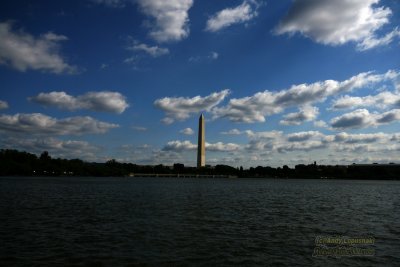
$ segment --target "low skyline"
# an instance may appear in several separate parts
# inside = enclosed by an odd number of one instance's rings
[[[261,1],[257,0],[223,1],[178,0],[168,1],[146,0],[109,0],[49,1],[8,0],[0,2],[0,78],[2,82],[0,97],[0,147],[23,150],[38,154],[47,149],[52,157],[73,158],[103,162],[113,158],[121,162],[170,165],[177,162],[196,167],[198,116],[204,112],[207,126],[206,141],[207,164],[227,164],[235,167],[296,165],[302,163],[335,164],[400,162],[400,52],[400,2],[387,0],[321,1]]]

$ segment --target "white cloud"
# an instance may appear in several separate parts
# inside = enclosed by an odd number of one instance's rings
[[[14,138],[11,138],[0,141],[2,142],[2,147],[12,149],[17,149],[25,151],[32,153],[40,154],[44,151],[48,151],[51,157],[56,158],[77,158],[94,161],[98,159],[98,154],[101,150],[100,147],[93,145],[88,142],[84,141],[72,140],[61,140],[53,138],[20,139]]]
[[[325,128],[328,127],[327,123],[325,121],[319,120],[320,121],[316,121],[313,123],[315,127],[321,128]]]
[[[94,92],[89,92],[83,95],[75,97],[68,94],[64,92],[54,92],[47,93],[41,93],[36,96],[28,98],[29,100],[40,104],[44,106],[51,106],[56,107],[62,109],[73,110],[86,109],[95,111],[99,111],[115,113],[121,113],[125,111],[125,109],[129,107],[129,105],[126,101],[126,98],[121,94],[117,92],[106,91]]]
[[[365,109],[359,109],[334,118],[331,121],[331,126],[335,129],[344,129],[359,128],[363,128],[385,124],[400,120],[400,109],[394,109],[380,114],[378,113],[371,113]]]
[[[359,109],[354,111],[335,118],[331,120],[331,126],[334,128],[342,129],[351,128],[359,128],[366,127],[373,124],[373,120],[371,115],[368,110],[364,109]]]
[[[232,143],[226,143],[219,142],[215,143],[206,143],[206,151],[223,152],[227,152],[236,151],[240,149],[240,145]]]
[[[186,128],[182,130],[179,132],[186,135],[193,135],[194,133],[194,131],[190,128]]]
[[[186,151],[195,150],[197,149],[197,145],[190,142],[191,141],[185,140],[187,141],[181,141],[177,140],[175,141],[171,141],[166,144],[163,149],[165,151],[172,151],[179,152]],[[232,143],[226,143],[219,142],[215,143],[206,143],[206,151],[219,152],[229,152],[236,151],[240,149],[240,145]]]
[[[282,137],[283,136],[283,132],[281,131],[270,131],[258,132],[254,132],[250,130],[245,131],[246,135],[247,133],[248,138],[253,139],[260,140],[258,139],[271,140],[278,139]]]
[[[168,117],[164,117],[166,118],[161,119],[161,121],[163,124],[168,125],[172,124],[174,121],[174,119]]]
[[[367,72],[361,73],[343,81],[327,80],[310,84],[293,85],[291,88],[279,91],[269,91],[259,92],[251,96],[238,99],[231,99],[226,107],[217,107],[212,110],[213,118],[227,117],[231,121],[248,123],[261,122],[265,121],[266,116],[283,112],[288,107],[309,105],[318,102],[325,101],[327,97],[337,94],[371,86],[375,84],[389,80],[396,80],[400,73],[391,70],[383,74],[375,74],[371,72]]]
[[[326,148],[327,144],[325,142],[319,141],[308,141],[306,142],[299,142],[287,143],[276,147],[276,149],[279,153],[283,153],[295,151],[305,151],[307,152],[313,150]]]
[[[337,133],[334,137],[334,141],[338,142],[342,142],[350,144],[359,143],[372,143],[383,140],[387,140],[391,137],[389,135],[381,132],[377,133],[363,134],[349,134],[345,132]]]
[[[178,97],[168,97],[157,99],[154,103],[155,106],[161,109],[166,113],[167,117],[163,121],[164,123],[169,124],[176,120],[184,120],[190,117],[191,113],[198,113],[204,111],[208,111],[212,108],[219,104],[231,91],[227,89],[222,91],[213,93],[205,97],[197,96],[192,98]]]
[[[232,8],[227,8],[220,11],[215,14],[208,19],[206,27],[206,30],[212,32],[216,32],[222,29],[230,26],[234,24],[243,23],[249,21],[257,16],[258,14],[257,10],[259,6],[258,2],[254,0],[244,0],[242,4]]]
[[[6,65],[20,71],[25,71],[30,69],[35,70],[47,71],[54,73],[72,73],[76,72],[76,67],[69,65],[59,53],[59,41],[69,40],[66,36],[54,34],[50,32],[46,34],[42,35],[37,38],[21,30],[17,31],[12,31],[12,23],[8,22],[4,22],[0,24],[0,64]]]
[[[237,129],[232,129],[226,132],[221,132],[221,134],[226,135],[239,135],[243,133],[239,130]]]
[[[306,121],[310,121],[315,120],[319,113],[319,109],[316,107],[309,106],[305,106],[300,108],[298,112],[294,113],[291,113],[287,114],[283,117],[284,119],[280,121],[280,124],[285,125],[299,125]]]
[[[40,113],[24,114],[18,114],[12,115],[0,115],[0,132],[7,132],[11,134],[47,135],[72,135],[95,134],[105,133],[111,129],[118,127],[118,125],[104,122],[96,120],[89,116],[83,117],[71,117],[63,119],[57,119]]]
[[[214,60],[218,59],[219,55],[218,53],[213,51],[213,53],[212,51],[208,57],[209,58],[213,60]]]
[[[391,43],[394,39],[400,37],[400,30],[396,27],[394,30],[388,33],[384,36],[380,38],[376,38],[375,36],[371,36],[365,39],[360,43],[356,46],[360,51],[364,51],[378,46],[387,45]]]
[[[249,130],[247,132],[249,143],[243,146],[244,149],[239,150],[242,160],[251,158],[252,162],[247,166],[256,166],[268,159],[276,163],[285,164],[293,164],[306,163],[318,159],[318,162],[326,162],[326,164],[331,164],[339,158],[347,158],[344,162],[351,163],[350,158],[354,156],[354,153],[364,153],[368,152],[370,157],[380,156],[391,157],[395,158],[396,153],[398,154],[400,147],[397,143],[400,138],[399,133],[389,134],[380,132],[357,134],[342,132],[332,135],[326,135],[317,131],[296,132],[287,134],[277,131],[254,132]],[[281,153],[285,154],[284,158],[278,158]],[[236,156],[235,152],[232,157]]]
[[[102,4],[106,6],[118,8],[126,6],[125,5],[126,0],[90,0],[94,3],[98,4]]]
[[[386,108],[390,106],[396,106],[400,107],[400,94],[396,94],[389,92],[385,91],[378,94],[378,95],[359,97],[354,97],[346,95],[341,97],[333,102],[332,109],[345,109],[361,107],[366,107],[370,106],[378,108]]]
[[[197,145],[194,144],[187,140],[185,141],[181,141],[177,140],[175,141],[171,141],[166,144],[163,149],[165,151],[173,151],[178,152],[197,149]]]
[[[141,51],[146,53],[152,56],[153,57],[158,57],[169,54],[169,50],[168,48],[164,48],[157,46],[150,46],[146,44],[142,43],[139,43],[135,41],[133,45],[128,47],[127,49],[129,50],[136,51]]]
[[[7,109],[9,106],[7,102],[5,101],[0,100],[0,110],[3,109]]]
[[[136,55],[125,59],[124,60],[123,62],[127,64],[134,64],[138,63],[139,59],[140,58]]]
[[[292,34],[298,32],[310,38],[319,43],[331,45],[341,45],[350,42],[357,42],[359,50],[364,50],[388,43],[392,40],[395,33],[390,33],[386,36],[382,38],[376,37],[376,32],[381,29],[383,25],[389,23],[389,18],[392,13],[391,9],[387,7],[377,5],[381,0],[334,0],[296,0],[287,15],[279,25],[275,31],[279,34],[283,34],[287,33]]]
[[[189,28],[188,24],[189,20],[188,15],[189,10],[193,4],[193,0],[170,0],[166,1],[160,0],[137,0],[144,14],[153,17],[155,21],[150,32],[150,36],[154,39],[159,42],[178,41],[189,36]]]
[[[312,138],[322,136],[322,134],[320,132],[316,131],[308,131],[306,132],[300,132],[289,134],[287,136],[287,140],[290,142],[297,142],[306,141]]]

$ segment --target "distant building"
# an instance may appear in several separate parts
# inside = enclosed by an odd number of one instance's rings
[[[197,166],[198,168],[203,167],[205,167],[205,123],[203,114],[202,113],[199,119],[198,136],[198,142],[197,161]]]

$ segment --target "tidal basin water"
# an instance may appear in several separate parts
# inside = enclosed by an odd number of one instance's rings
[[[0,178],[0,266],[233,266],[400,266],[400,181],[390,181],[240,179],[137,178],[15,178]],[[318,236],[374,237],[374,244],[357,246],[361,248],[368,248],[375,253],[371,256],[335,256],[313,257],[316,246],[315,241]]]

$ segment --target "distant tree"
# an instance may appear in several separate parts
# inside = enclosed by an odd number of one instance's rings
[[[173,170],[176,172],[180,172],[184,171],[184,164],[179,163],[175,163],[173,166]]]
[[[48,152],[49,151],[45,151],[41,153],[40,158],[41,161],[46,161],[51,160],[51,158]]]

